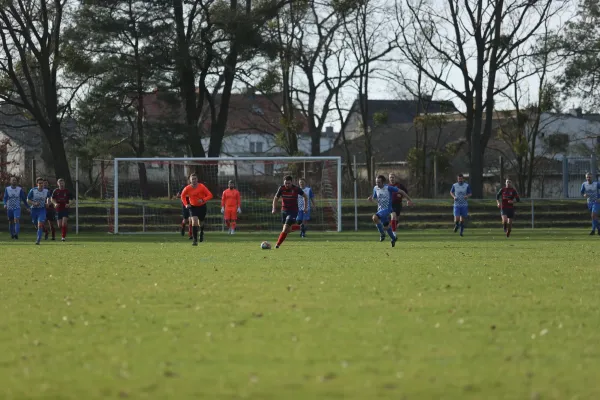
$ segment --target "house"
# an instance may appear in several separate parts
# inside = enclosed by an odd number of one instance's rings
[[[278,135],[284,130],[281,122],[283,99],[281,92],[270,95],[255,94],[252,90],[244,93],[236,93],[232,94],[230,101],[227,125],[221,148],[221,157],[284,157],[288,155],[284,148],[278,144]],[[272,175],[279,169],[285,168],[287,164],[268,162],[261,163],[240,163],[237,167],[236,175]],[[158,92],[150,93],[144,98],[145,108],[145,116],[147,121],[157,121],[165,116],[165,108]],[[298,152],[308,155],[311,153],[311,138],[308,132],[308,123],[305,115],[298,109],[295,116],[300,128],[298,136]],[[201,124],[202,128],[201,139],[204,149],[208,149],[210,144],[210,115],[207,108],[203,112]],[[327,127],[320,140],[321,152],[326,151],[333,147],[336,136],[332,127]],[[234,175],[234,164],[226,164],[219,167],[219,175]],[[183,120],[183,114],[180,113],[179,121]]]
[[[458,112],[452,101],[434,100],[429,96],[420,99],[406,100],[389,100],[369,99],[367,104],[369,117],[369,128],[374,129],[377,125],[374,120],[374,116],[378,114],[384,117],[385,125],[394,125],[412,123],[414,119],[417,115],[428,114],[452,114]],[[360,112],[360,97],[354,101],[346,118],[343,129],[347,140],[351,140],[363,135],[362,123]]]
[[[37,124],[23,116],[23,114],[11,106],[2,105],[0,108],[0,143],[5,145],[0,147],[0,172],[4,175],[13,175],[18,177],[22,185],[29,186],[32,182],[32,175],[41,174],[46,174],[50,172],[48,159],[49,155],[47,149],[44,149],[43,136]],[[33,161],[35,161],[36,171],[32,172]]]
[[[569,110],[567,113],[555,113],[545,112],[540,117],[539,132],[538,136],[541,140],[536,141],[536,154],[543,156],[547,156],[549,152],[546,145],[548,137],[555,134],[565,135],[568,137],[566,153],[551,154],[549,155],[558,160],[562,160],[564,156],[570,157],[579,156],[588,156],[595,152],[600,144],[600,114],[583,114],[581,108]]]

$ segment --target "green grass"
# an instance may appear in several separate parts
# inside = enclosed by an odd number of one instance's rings
[[[210,232],[197,249],[179,236],[71,236],[69,243],[44,242],[34,247],[31,234],[23,235],[18,243],[7,240],[5,232],[0,237],[0,252],[4,261],[0,274],[0,399],[12,399],[378,399],[600,399],[598,377],[600,316],[598,237],[589,237],[585,228],[577,230],[516,230],[510,240],[503,237],[501,229],[467,230],[463,239],[445,230],[401,231],[399,244],[393,250],[387,242],[379,244],[376,230],[357,234],[312,234],[302,241],[294,233],[279,250],[260,251],[260,240],[276,240],[273,234],[239,234],[233,237]]]

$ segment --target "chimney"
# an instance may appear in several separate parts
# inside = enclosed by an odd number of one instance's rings
[[[325,130],[326,136],[332,136],[334,133],[333,127],[331,126],[327,126]]]
[[[571,109],[567,112],[572,116],[577,117],[581,117],[582,115],[582,108],[580,107],[576,107],[578,108]]]

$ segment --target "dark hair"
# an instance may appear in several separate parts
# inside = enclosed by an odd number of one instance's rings
[[[306,178],[303,177],[298,180],[299,181],[306,181]]]
[[[292,181],[293,179],[294,178],[290,175],[288,175],[284,177],[284,181]]]
[[[457,177],[464,178],[464,175],[461,173],[460,172],[457,176]]]
[[[191,173],[188,178],[189,179],[191,179],[191,177],[196,176],[197,178],[197,174],[195,173]]]
[[[45,179],[41,177],[37,177],[36,179],[36,183],[40,182],[40,181],[42,182],[47,181]]]
[[[386,182],[386,179],[384,175],[380,175],[375,179],[380,179],[383,181],[381,182]]]

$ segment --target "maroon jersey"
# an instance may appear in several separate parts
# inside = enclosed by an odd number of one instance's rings
[[[303,190],[297,186],[293,185],[288,189],[283,185],[279,187],[275,197],[282,198],[282,211],[298,211],[298,197],[304,194]]]
[[[520,200],[519,196],[516,190],[517,189],[504,187],[497,193],[496,199],[500,201],[501,199],[501,209],[507,209],[514,208],[514,201],[519,202]]]
[[[402,203],[403,197],[400,193],[396,192],[392,192],[392,202],[393,204],[397,204]],[[408,192],[407,188],[403,185],[399,183],[392,184],[389,186],[393,186],[403,191],[408,194]]]
[[[69,201],[73,198],[69,190],[67,189],[61,189],[63,190],[56,188],[58,189],[55,189],[52,195],[52,199],[57,203],[56,208],[57,211],[62,211],[65,209],[65,205],[69,203]]]

